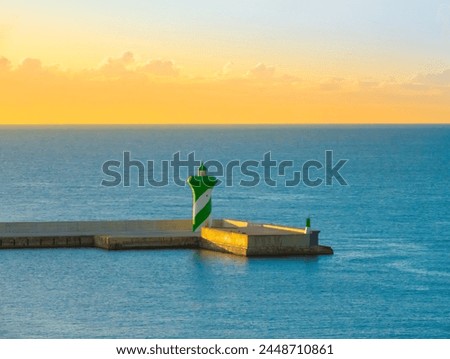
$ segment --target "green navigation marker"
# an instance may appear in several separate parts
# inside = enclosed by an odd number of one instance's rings
[[[212,219],[211,216],[212,205],[211,200],[212,190],[219,180],[212,176],[207,176],[207,169],[202,162],[198,170],[198,176],[191,176],[186,180],[191,188],[193,196],[193,232],[204,226],[211,226]]]
[[[311,232],[311,221],[310,217],[307,217],[306,220],[305,233],[307,233],[307,234]]]

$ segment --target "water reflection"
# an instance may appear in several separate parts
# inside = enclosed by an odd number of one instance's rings
[[[195,251],[193,257],[194,261],[203,262],[206,264],[210,262],[216,264],[219,262],[222,264],[230,264],[238,266],[244,266],[242,267],[248,266],[249,258],[247,257],[239,256],[227,253],[213,251],[202,249]]]

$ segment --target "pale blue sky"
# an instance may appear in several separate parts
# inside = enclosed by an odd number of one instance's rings
[[[355,73],[369,77],[372,73],[384,76],[404,76],[421,72],[441,71],[450,66],[450,1],[417,0],[413,1],[347,1],[242,0],[214,1],[198,0],[184,1],[176,0],[160,1],[138,0],[119,1],[87,0],[67,1],[45,0],[36,1],[26,0],[0,1],[2,12],[0,16],[0,54],[16,59],[26,56],[32,56],[59,63],[75,62],[74,57],[81,66],[129,50],[142,55],[174,59],[188,67],[209,68],[211,72],[229,61],[238,65],[262,62],[291,71],[328,72],[332,75]]]

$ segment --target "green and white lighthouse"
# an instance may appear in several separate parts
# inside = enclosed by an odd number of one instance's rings
[[[204,226],[210,227],[212,223],[211,210],[212,212],[212,204],[211,200],[212,190],[218,181],[215,177],[207,175],[207,169],[202,162],[200,167],[198,169],[198,176],[191,176],[186,180],[191,188],[193,196],[193,232]]]
[[[307,234],[311,233],[311,219],[310,217],[312,216],[308,216],[306,219],[305,232]]]

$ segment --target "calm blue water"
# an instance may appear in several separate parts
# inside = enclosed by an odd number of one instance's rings
[[[283,178],[271,173],[278,181],[276,188],[261,184],[253,188],[221,185],[214,190],[214,216],[303,226],[306,215],[312,214],[313,226],[321,230],[320,241],[335,248],[334,256],[299,258],[242,258],[200,250],[171,250],[108,252],[96,249],[15,250],[0,251],[0,338],[269,338],[450,338],[450,245],[449,170],[450,126],[382,127],[326,127],[301,126],[297,127],[247,127],[191,128],[153,127],[131,128],[2,128],[0,134],[0,221],[190,218],[191,193],[188,187],[169,186],[158,188],[137,186],[137,171],[132,172],[130,187],[102,187],[102,163],[110,159],[121,160],[123,151],[130,151],[133,160],[169,160],[179,150],[183,159],[193,150],[199,160],[217,159],[225,164],[231,160],[261,160],[264,153],[270,150],[275,160],[293,160],[298,170],[310,158],[324,163],[325,150],[334,150],[334,163],[341,159],[349,159],[340,172],[348,185],[285,187]],[[312,172],[313,177],[323,176],[323,169]],[[244,178],[235,171],[233,180]],[[155,173],[160,173],[158,161]]]

